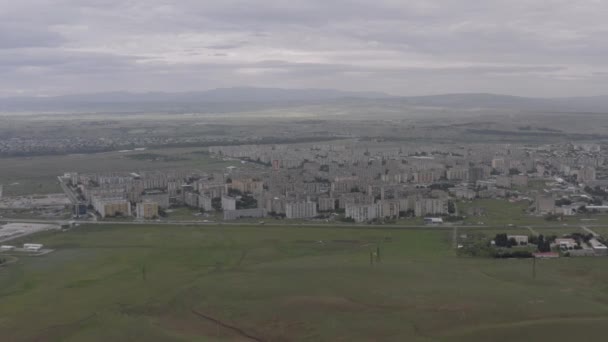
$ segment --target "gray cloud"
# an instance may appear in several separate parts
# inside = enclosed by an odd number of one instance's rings
[[[245,46],[248,42],[240,42],[236,43],[227,43],[212,45],[206,46],[207,49],[220,50],[227,50],[234,49]]]
[[[396,94],[419,94],[445,92],[492,92],[534,96],[596,95],[607,89],[608,21],[608,3],[594,0],[566,1],[491,0],[482,2],[471,0],[442,1],[438,0],[297,0],[225,1],[173,0],[22,0],[18,2],[5,1],[0,6],[0,97],[17,93],[46,94],[122,90],[145,91],[151,90],[170,91],[195,90],[228,86],[334,87],[339,89],[384,91]]]
[[[31,27],[28,25],[19,25],[3,23],[0,23],[0,50],[5,49],[11,49],[37,47],[50,47],[59,46],[67,41],[62,35],[57,33],[48,31],[44,28],[39,28]]]

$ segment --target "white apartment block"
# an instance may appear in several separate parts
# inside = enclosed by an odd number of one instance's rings
[[[468,180],[469,177],[468,172],[469,172],[468,168],[451,168],[446,171],[446,178],[449,180]]]
[[[335,209],[335,199],[330,197],[321,197],[319,198],[318,199],[318,210],[322,212],[330,211],[334,211]]]
[[[286,214],[286,218],[293,219],[308,218],[312,218],[317,216],[317,207],[316,203],[312,202],[297,202],[293,203],[287,203],[285,207]]]
[[[377,204],[362,205],[352,204],[347,204],[345,210],[345,217],[354,219],[357,222],[366,222],[378,218],[379,211],[380,211]]]
[[[443,199],[425,198],[420,198],[416,200],[414,211],[416,217],[423,217],[429,215],[442,215],[448,213],[448,207],[447,200]]]
[[[223,195],[221,198],[222,211],[223,210],[236,210],[236,199],[232,197]]]
[[[106,198],[94,197],[92,200],[92,204],[94,208],[99,214],[103,218],[110,216],[116,216],[120,215],[125,216],[131,216],[131,206],[129,202],[125,199],[121,197],[117,198]]]
[[[204,195],[199,195],[198,198],[198,206],[199,208],[204,210],[205,211],[212,211],[213,209],[212,202],[212,198],[208,196]]]

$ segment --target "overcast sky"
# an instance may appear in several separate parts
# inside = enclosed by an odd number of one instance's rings
[[[0,0],[0,96],[27,95],[47,95],[107,91],[185,91],[236,86],[303,88],[331,88],[347,90],[381,91],[399,95],[412,95],[463,92],[486,92],[533,96],[608,95],[608,1],[596,0],[226,0]]]

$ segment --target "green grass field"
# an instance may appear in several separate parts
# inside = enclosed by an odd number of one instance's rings
[[[58,193],[62,191],[56,177],[70,171],[85,173],[94,172],[109,172],[155,170],[162,170],[182,168],[198,169],[207,171],[214,170],[222,170],[229,165],[237,165],[237,162],[225,162],[221,160],[212,158],[205,154],[199,153],[203,148],[169,148],[146,151],[121,153],[122,152],[113,152],[90,154],[80,154],[56,156],[45,156],[10,158],[0,158],[0,184],[4,184],[4,196],[52,193]],[[150,154],[166,157],[158,160],[152,160],[148,158],[138,158],[137,156]]]
[[[553,226],[566,224],[573,225],[578,225],[586,223],[580,220],[582,218],[590,218],[594,220],[593,222],[605,224],[608,223],[608,215],[595,215],[577,216],[564,216],[562,221],[547,221],[543,216],[530,215],[528,209],[530,205],[528,201],[512,202],[501,199],[478,199],[471,201],[461,201],[457,203],[459,214],[467,217],[464,219],[465,224],[476,224],[481,221],[486,225],[503,225],[507,226],[510,224],[518,226],[535,225],[546,225]],[[473,216],[469,214],[469,210],[473,208],[483,208],[486,212],[481,216]]]
[[[570,341],[576,338],[603,339],[608,321],[608,258],[578,258],[538,261],[536,280],[531,277],[531,260],[500,260],[457,257],[451,248],[452,230],[443,228],[401,230],[372,228],[287,228],[252,226],[194,227],[144,226],[84,226],[68,232],[46,233],[28,239],[57,250],[43,257],[20,257],[18,262],[0,269],[0,336],[9,341],[233,341],[241,340],[282,341],[535,341],[543,340]],[[370,267],[369,255],[378,245],[381,249],[381,263]]]

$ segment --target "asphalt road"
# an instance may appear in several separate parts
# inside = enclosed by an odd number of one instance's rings
[[[121,225],[174,225],[189,226],[193,225],[210,226],[260,226],[283,227],[316,227],[325,228],[329,227],[334,228],[366,228],[389,229],[412,229],[429,228],[442,229],[463,228],[496,229],[502,229],[543,228],[556,227],[556,224],[516,226],[496,225],[455,225],[451,224],[435,225],[409,225],[387,224],[360,224],[338,223],[334,224],[328,223],[291,223],[273,222],[266,219],[263,224],[259,223],[243,222],[236,221],[232,222],[222,221],[212,221],[208,222],[198,221],[174,221],[170,220],[150,221],[116,221],[108,220],[100,221],[78,220],[36,219],[28,219],[0,218],[1,222],[62,224],[71,221],[80,224]],[[559,225],[558,228],[579,228],[582,226],[576,225],[571,225],[565,226]],[[608,224],[590,225],[588,224],[583,227],[608,227]]]

